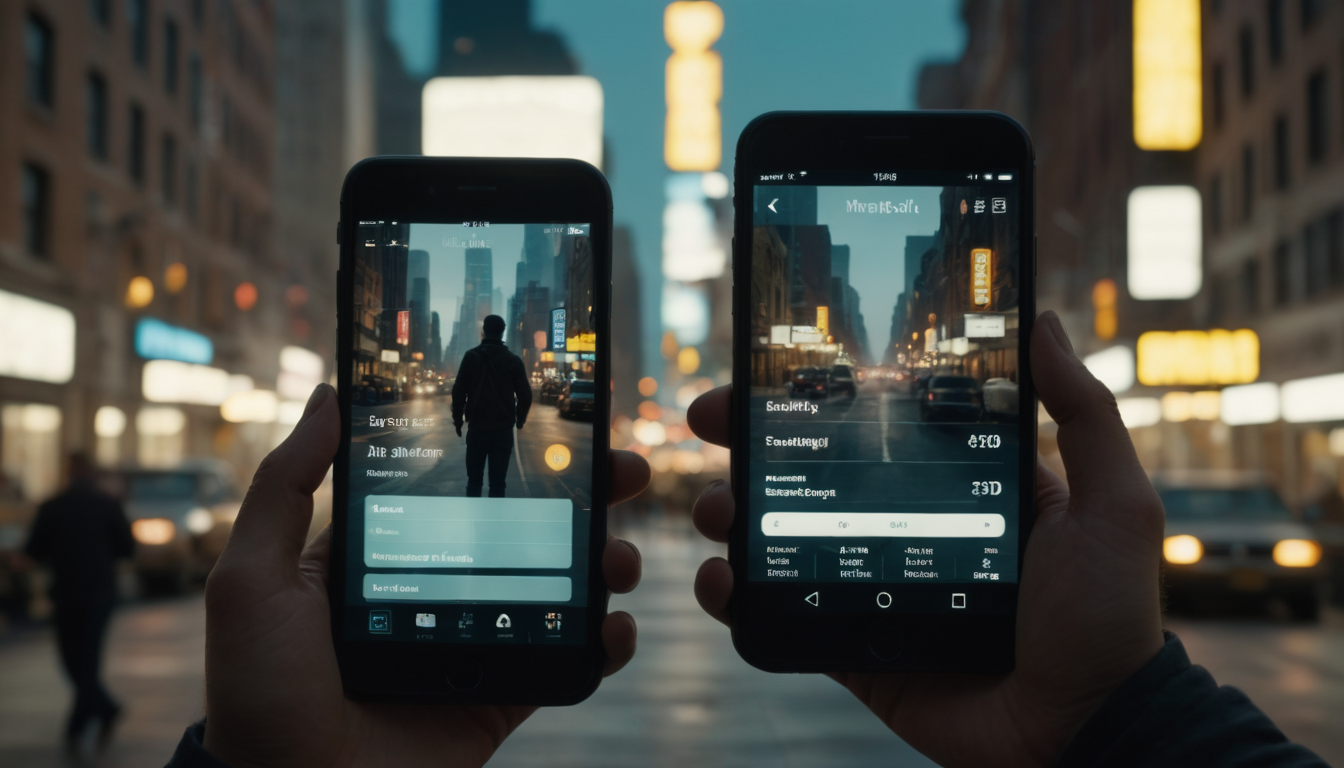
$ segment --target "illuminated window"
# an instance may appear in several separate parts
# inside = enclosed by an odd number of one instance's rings
[[[25,500],[36,502],[49,498],[59,490],[60,476],[60,429],[63,415],[59,407],[46,404],[20,404],[6,403],[0,406],[0,469],[6,477],[9,487],[17,491]]]
[[[1133,78],[1134,141],[1143,150],[1188,150],[1198,146],[1202,133],[1200,0],[1134,0]]]

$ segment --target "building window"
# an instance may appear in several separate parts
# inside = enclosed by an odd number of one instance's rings
[[[1274,179],[1276,189],[1282,190],[1288,188],[1290,181],[1290,160],[1291,162],[1288,122],[1287,115],[1281,114],[1275,118],[1273,132],[1274,158]]]
[[[1306,275],[1305,289],[1307,297],[1313,297],[1327,290],[1330,285],[1331,269],[1328,245],[1328,218],[1322,217],[1307,224],[1303,232],[1303,245]]]
[[[132,56],[135,63],[144,68],[148,65],[149,51],[149,17],[147,0],[126,0],[127,17],[131,40]]]
[[[1242,154],[1242,199],[1241,211],[1243,220],[1250,220],[1253,210],[1255,195],[1255,175],[1254,152],[1252,145],[1248,144],[1243,147]]]
[[[1209,222],[1211,234],[1218,235],[1222,229],[1223,185],[1220,173],[1215,173],[1210,181],[1209,200]]]
[[[194,53],[190,57],[188,67],[189,108],[190,116],[193,125],[199,128],[202,121],[203,110],[204,86],[201,60],[198,54]]]
[[[108,120],[107,87],[105,79],[99,73],[91,72],[88,77],[86,97],[87,127],[87,141],[90,154],[98,159],[106,161],[108,157]]]
[[[30,13],[27,17],[25,29],[25,49],[28,99],[33,103],[49,109],[54,107],[54,42],[52,30],[49,24],[37,15]]]
[[[1313,165],[1322,162],[1326,157],[1328,146],[1328,112],[1325,70],[1321,69],[1309,76],[1307,87],[1307,135],[1308,159]]]
[[[184,207],[187,218],[194,223],[198,222],[199,212],[199,185],[197,165],[188,158],[185,162],[184,175]]]
[[[172,207],[176,204],[177,182],[176,178],[177,170],[177,146],[175,138],[170,134],[165,134],[162,138],[161,165],[161,191],[164,203],[167,207]]]
[[[1326,247],[1329,265],[1329,283],[1332,288],[1339,288],[1344,287],[1344,208],[1334,210],[1326,219]]]
[[[45,169],[30,163],[25,163],[23,167],[21,187],[23,230],[23,242],[28,253],[35,256],[46,257],[50,256],[48,239],[50,211],[50,176]]]
[[[1223,63],[1221,61],[1214,64],[1212,70],[1210,87],[1211,97],[1212,121],[1215,129],[1221,128],[1225,119],[1226,108],[1225,87],[1225,72]]]
[[[1239,34],[1239,56],[1240,86],[1243,97],[1248,99],[1253,95],[1255,83],[1254,54],[1254,33],[1251,27],[1243,26]]]
[[[111,0],[87,0],[88,8],[90,16],[99,26],[106,28],[110,25],[111,17]]]
[[[1273,252],[1274,286],[1274,297],[1275,305],[1280,307],[1288,305],[1294,297],[1292,254],[1288,242],[1281,242],[1275,248]]]
[[[1244,263],[1241,272],[1241,294],[1242,304],[1248,317],[1252,317],[1260,312],[1260,271],[1258,262],[1253,258]]]
[[[1269,0],[1266,6],[1268,17],[1267,22],[1268,44],[1268,54],[1271,64],[1276,65],[1282,61],[1284,49],[1284,0]]]
[[[175,21],[171,19],[166,19],[164,25],[164,89],[169,94],[176,94],[178,89],[179,49],[178,27]]]
[[[145,114],[143,108],[133,103],[130,108],[128,132],[128,171],[131,178],[138,186],[143,185],[145,178]]]
[[[1327,5],[1327,0],[1300,0],[1300,15],[1302,28],[1304,32],[1309,30],[1324,13]]]

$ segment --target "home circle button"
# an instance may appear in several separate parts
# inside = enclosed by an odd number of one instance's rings
[[[892,596],[887,592],[883,591],[878,593],[876,597],[876,601],[878,606],[883,609],[889,608],[892,604]]]
[[[480,685],[483,675],[483,667],[479,662],[469,659],[455,659],[448,663],[446,681],[453,690],[460,692],[469,692],[474,690]]]

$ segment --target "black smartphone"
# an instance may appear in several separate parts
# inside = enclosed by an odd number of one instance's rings
[[[1033,517],[1036,411],[1026,349],[1034,314],[1033,150],[1024,128],[1003,114],[980,112],[778,113],[757,117],[739,137],[735,168],[733,482],[737,513],[728,546],[736,584],[731,604],[734,644],[745,660],[768,671],[1002,671],[1011,668],[1022,553]]]
[[[605,660],[599,633],[608,597],[600,566],[608,498],[609,306],[612,201],[606,179],[594,166],[572,160],[379,157],[357,163],[345,178],[340,204],[338,388],[343,438],[335,463],[330,589],[333,633],[346,694],[354,698],[406,701],[554,705],[577,703],[596,690]]]

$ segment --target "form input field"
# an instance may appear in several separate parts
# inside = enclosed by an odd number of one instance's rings
[[[991,513],[911,513],[774,512],[763,515],[761,526],[763,535],[783,537],[914,537],[937,538],[991,538],[1004,536],[1006,523],[1003,515]]]
[[[573,503],[568,499],[482,498],[372,495],[365,498],[364,533],[364,561],[368,567],[385,568],[570,568],[573,556]]]

